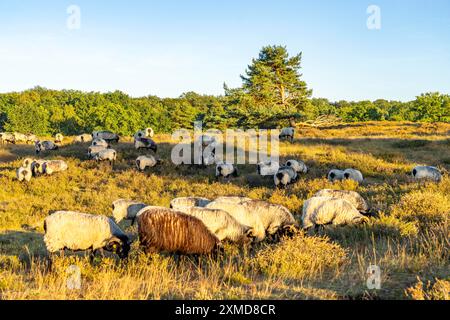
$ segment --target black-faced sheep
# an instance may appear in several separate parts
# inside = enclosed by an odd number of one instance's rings
[[[112,149],[104,149],[100,151],[95,155],[94,154],[93,159],[98,162],[103,161],[109,161],[109,162],[112,168],[113,167],[115,162],[117,159],[117,154],[116,150]]]
[[[77,143],[83,143],[90,142],[94,139],[92,139],[92,135],[88,134],[83,134],[76,136],[74,140]]]
[[[23,163],[23,166],[17,169],[16,172],[16,176],[18,180],[18,181],[22,182],[23,181],[29,182],[31,179],[33,175],[32,168],[32,160],[30,159],[25,159]]]
[[[262,162],[257,165],[257,171],[258,175],[265,176],[274,176],[278,171],[280,167],[280,165],[278,162],[274,161],[265,161],[267,162]]]
[[[238,175],[238,169],[232,164],[222,163],[220,163],[216,165],[216,170],[215,175],[217,180],[218,179],[221,177],[228,179],[229,178],[232,176],[237,177]]]
[[[146,168],[150,168],[154,167],[162,161],[158,159],[158,161],[154,156],[150,155],[146,155],[148,156],[140,156],[136,159],[135,163],[138,170],[143,171],[145,171]]]
[[[50,175],[57,172],[61,172],[67,170],[68,168],[68,166],[66,162],[62,160],[49,160],[42,163],[42,172],[48,175]]]
[[[108,143],[113,142],[118,143],[120,139],[120,137],[116,134],[110,131],[94,131],[92,134],[93,139],[98,139],[96,138],[102,139],[108,142]]]
[[[201,220],[210,231],[217,236],[220,241],[227,241],[244,244],[249,244],[254,240],[253,229],[247,226],[241,224],[227,212],[219,209],[212,209],[200,207],[178,207],[177,210]]]
[[[282,188],[284,188],[293,183],[297,180],[298,176],[296,171],[291,167],[285,166],[281,167],[280,167],[276,174],[274,176],[274,181],[275,187]]]
[[[36,154],[38,154],[44,151],[48,151],[57,150],[58,148],[58,146],[52,142],[50,141],[35,141],[35,150]]]
[[[89,159],[91,159],[95,157],[100,151],[106,150],[107,149],[103,146],[90,146],[88,149],[87,155]]]
[[[307,229],[314,227],[321,226],[330,224],[336,226],[350,224],[355,224],[367,222],[368,218],[360,213],[351,203],[346,200],[342,199],[327,197],[313,197],[304,202],[302,214],[302,228]]]
[[[121,258],[126,258],[130,249],[130,239],[117,225],[112,219],[105,216],[87,214],[78,212],[66,211],[58,211],[48,216],[44,222],[44,228],[45,232],[44,241],[49,253],[55,253],[61,250],[68,249],[74,251],[98,250],[101,249],[115,253]]]
[[[171,200],[170,204],[170,208],[177,210],[180,208],[191,207],[204,207],[209,204],[211,200],[201,197],[180,197],[172,200]]]
[[[157,145],[152,139],[148,138],[139,138],[134,140],[134,145],[136,150],[143,149],[148,149],[153,150],[156,154],[157,150]]]
[[[105,140],[101,138],[96,138],[92,140],[91,145],[92,146],[99,147],[108,148],[110,147],[109,143]]]
[[[344,179],[349,179],[355,181],[359,183],[362,183],[364,179],[362,174],[359,170],[353,169],[345,169],[344,172]]]
[[[123,220],[130,220],[134,224],[137,214],[140,210],[148,206],[141,202],[130,200],[120,199],[113,202],[112,207],[113,212],[112,213],[114,220],[118,223]]]
[[[286,127],[288,128],[282,128],[280,133],[279,136],[280,139],[289,139],[292,144],[294,140],[295,128],[291,127]]]
[[[344,180],[344,171],[336,169],[332,169],[328,174],[328,176],[327,177],[330,182],[340,181]]]
[[[308,168],[304,162],[297,160],[289,160],[286,162],[286,166],[293,168],[296,172],[298,174],[305,174],[308,172]]]
[[[354,191],[346,190],[340,190],[324,189],[317,192],[313,197],[329,197],[342,199],[346,200],[352,204],[358,211],[365,215],[369,214],[369,206],[366,200],[358,193]]]
[[[442,174],[438,168],[430,166],[417,166],[412,170],[412,174],[415,180],[429,180],[437,182],[440,182],[442,179]]]
[[[162,252],[176,253],[189,255],[194,254],[211,254],[223,249],[220,241],[205,225],[200,219],[185,214],[168,208],[152,207],[147,207],[140,211],[138,217],[138,231],[140,244],[146,254]]]

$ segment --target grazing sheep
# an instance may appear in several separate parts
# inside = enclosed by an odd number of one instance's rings
[[[295,128],[291,127],[286,127],[288,128],[282,128],[281,133],[280,131],[279,138],[281,139],[286,138],[284,139],[289,139],[292,144],[294,140]]]
[[[362,183],[364,179],[362,174],[359,170],[353,169],[345,169],[344,172],[344,178],[347,179],[353,180],[359,183]]]
[[[346,200],[352,204],[357,210],[363,214],[369,214],[369,206],[365,199],[358,193],[353,191],[345,190],[340,190],[324,189],[317,192],[313,197],[329,197],[342,199]]]
[[[252,228],[242,225],[238,221],[225,211],[218,209],[211,209],[200,207],[179,207],[177,210],[201,220],[205,225],[220,241],[224,241],[224,240],[237,243],[246,244],[253,242],[254,237]]]
[[[141,210],[138,215],[138,233],[141,246],[146,254],[161,252],[177,253],[186,255],[195,254],[211,254],[223,249],[220,240],[212,233],[208,229],[203,222],[199,219],[171,209],[156,207],[148,207]]]
[[[134,137],[135,139],[144,138],[152,138],[154,135],[154,130],[151,128],[146,128],[145,130],[141,130],[136,133],[135,133]]]
[[[130,200],[120,199],[113,202],[112,207],[113,212],[112,215],[116,223],[118,223],[123,220],[131,220],[133,225],[135,220],[136,216],[139,211],[147,206],[146,204],[139,202]]]
[[[55,135],[55,143],[61,144],[63,142],[64,138],[64,136],[60,133],[59,133]]]
[[[98,139],[96,138],[102,139],[108,142],[113,142],[118,143],[120,139],[120,137],[116,134],[110,131],[94,131],[92,134],[93,139]]]
[[[295,182],[297,180],[298,176],[296,172],[292,167],[285,166],[281,167],[280,167],[276,174],[274,176],[274,181],[275,187],[284,188],[288,185]]]
[[[14,144],[16,143],[15,139],[14,134],[5,132],[1,133],[0,134],[0,140],[1,144],[9,143]]]
[[[99,152],[108,149],[103,146],[89,146],[87,154],[89,159],[91,159],[95,157]]]
[[[48,151],[57,150],[58,148],[58,146],[52,142],[50,141],[43,141],[41,143],[38,139],[36,142],[35,140],[35,150],[36,154],[38,154],[43,151]]]
[[[315,226],[316,227],[318,226],[331,224],[336,226],[341,225],[362,223],[368,221],[368,218],[359,213],[357,209],[348,201],[344,199],[340,199],[329,197],[314,197],[304,202],[302,216],[302,227],[305,229]]]
[[[105,148],[109,148],[110,147],[109,143],[105,140],[100,138],[96,138],[92,140],[91,145],[92,146],[96,146]]]
[[[289,160],[286,162],[286,166],[293,168],[296,172],[298,174],[305,174],[308,172],[308,168],[304,162],[296,160]]]
[[[257,242],[263,241],[267,234],[271,236],[274,235],[280,231],[292,231],[296,230],[297,223],[291,213],[284,207],[259,200],[249,200],[239,203],[232,203],[218,202],[214,201],[207,205],[206,208],[213,209],[219,209],[227,212],[241,224],[253,228],[255,237]]]
[[[208,199],[200,197],[180,197],[172,200],[171,200],[170,204],[170,208],[173,209],[178,210],[179,208],[194,207],[204,207],[210,203],[212,201]]]
[[[68,168],[68,166],[66,162],[62,160],[51,160],[49,161],[45,161],[42,165],[42,170],[44,174],[50,175],[57,172],[61,172],[67,170]]]
[[[336,169],[332,169],[328,174],[328,176],[327,176],[329,181],[332,182],[344,180],[344,171]]]
[[[160,160],[155,159],[155,157],[151,155],[146,155],[148,156],[140,156],[136,159],[135,163],[138,170],[143,171],[148,167],[152,168],[153,167],[154,167],[162,161]]]
[[[442,174],[438,168],[430,166],[417,166],[412,170],[412,174],[415,179],[418,180],[431,180],[436,182],[440,182],[442,179]]]
[[[77,143],[83,143],[90,142],[94,139],[92,139],[92,135],[88,134],[83,134],[76,136],[74,140]]]
[[[112,168],[114,165],[114,163],[117,159],[117,152],[113,149],[104,149],[100,151],[92,158],[98,162],[101,161],[109,161],[109,162]]]
[[[258,175],[265,176],[274,176],[278,171],[280,166],[278,162],[274,161],[265,161],[267,162],[262,162],[257,165],[257,171]]]
[[[134,144],[136,150],[143,149],[148,149],[153,150],[156,154],[157,150],[157,145],[152,139],[148,138],[137,138],[139,139],[135,139]]]
[[[220,163],[216,165],[216,171],[215,175],[218,180],[221,177],[228,178],[232,175],[235,177],[239,176],[238,175],[238,171],[236,167],[232,164]]]
[[[28,140],[27,136],[25,134],[14,132],[13,135],[14,136],[14,140],[16,143],[19,142],[27,142]]]
[[[121,258],[126,258],[130,249],[130,239],[119,227],[112,219],[105,216],[87,214],[78,212],[66,211],[59,211],[50,215],[45,219],[44,224],[45,235],[44,240],[47,249],[49,253],[54,253],[66,249],[74,251],[83,251],[91,249],[95,252],[100,249],[115,253]]]

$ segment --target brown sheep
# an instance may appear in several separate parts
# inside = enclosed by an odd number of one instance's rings
[[[187,255],[216,253],[222,250],[222,245],[218,238],[206,228],[203,222],[199,219],[171,209],[159,207],[148,207],[140,211],[138,217],[138,231],[140,244],[146,254],[161,252],[175,253]]]

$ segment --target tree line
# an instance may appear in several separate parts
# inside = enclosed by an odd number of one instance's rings
[[[110,130],[121,135],[131,135],[140,129],[151,126],[156,132],[168,133],[181,128],[192,129],[194,121],[203,121],[205,128],[216,128],[222,130],[226,128],[274,128],[291,124],[300,121],[313,120],[322,115],[334,115],[341,118],[346,122],[377,121],[450,122],[450,95],[442,94],[437,92],[425,93],[408,102],[380,100],[372,101],[344,101],[332,102],[323,98],[311,98],[312,92],[301,78],[301,54],[290,56],[284,46],[267,46],[262,49],[257,58],[253,59],[242,77],[242,86],[238,88],[230,88],[224,83],[224,96],[203,95],[193,92],[187,92],[176,98],[161,98],[154,96],[134,98],[120,91],[106,93],[84,92],[73,90],[54,90],[38,87],[24,91],[0,94],[0,131],[30,132],[40,135],[50,135],[60,132],[66,135],[89,133],[95,130]]]

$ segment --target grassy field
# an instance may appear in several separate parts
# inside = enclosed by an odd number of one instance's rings
[[[70,166],[67,172],[34,179],[29,184],[22,184],[15,180],[15,169],[19,167],[23,158],[34,154],[33,145],[0,146],[0,298],[5,299],[450,299],[450,141],[450,124],[427,124],[370,122],[323,129],[298,128],[294,144],[283,142],[280,147],[282,159],[294,158],[304,160],[310,168],[309,173],[286,190],[274,190],[272,179],[259,178],[253,165],[240,166],[240,176],[227,183],[214,181],[214,167],[203,169],[193,166],[175,167],[170,161],[171,140],[169,135],[157,135],[155,140],[160,144],[158,155],[166,161],[159,167],[142,174],[134,169],[133,163],[138,154],[128,139],[113,147],[119,151],[119,160],[113,171],[108,165],[85,160],[87,145],[66,144],[59,151],[44,156],[50,158],[65,159]],[[380,214],[364,226],[329,227],[317,233],[304,233],[276,244],[261,243],[250,250],[227,244],[225,254],[216,260],[206,257],[199,259],[161,255],[146,256],[139,251],[137,241],[133,245],[129,260],[123,263],[112,256],[98,257],[91,263],[86,256],[69,254],[56,258],[50,269],[43,240],[43,220],[50,210],[76,210],[90,213],[110,215],[111,202],[119,198],[137,199],[152,205],[168,206],[171,198],[192,195],[212,198],[223,195],[243,195],[284,205],[298,218],[304,201],[321,188],[349,189],[359,191]],[[440,184],[413,182],[409,173],[413,167],[422,164],[438,166],[446,176]],[[332,184],[325,177],[330,168],[359,168],[367,179],[361,186],[349,181]],[[366,287],[367,269],[372,264],[381,268],[381,290],[371,290]],[[77,265],[81,271],[82,286],[80,290],[70,290],[66,285],[69,265]],[[136,237],[136,227],[124,222],[120,226]]]

